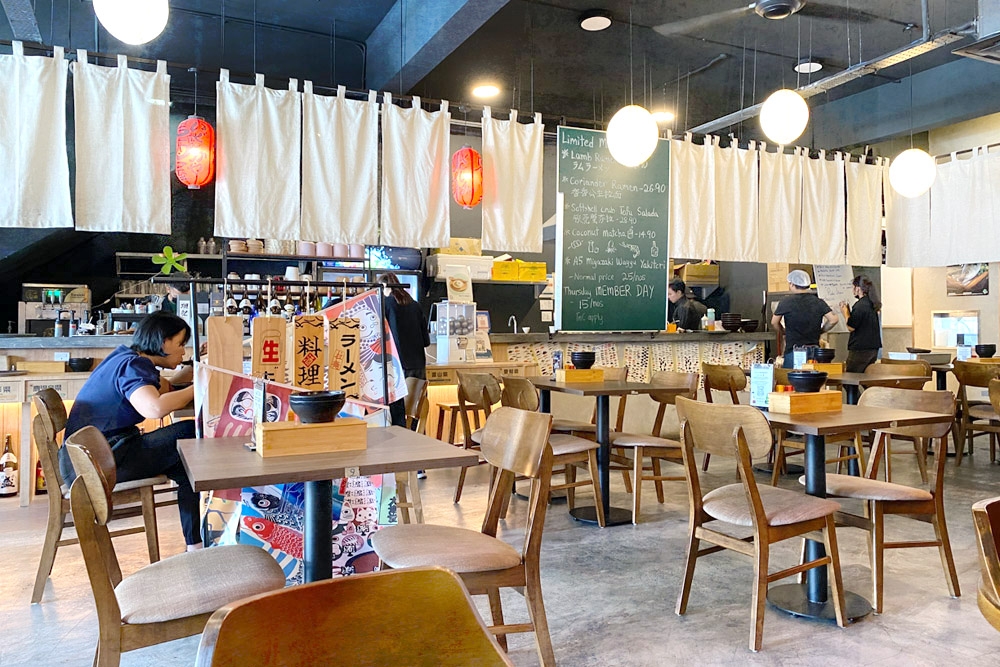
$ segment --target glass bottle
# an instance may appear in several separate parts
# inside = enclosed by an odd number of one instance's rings
[[[198,254],[203,254],[201,255],[207,254],[207,244],[204,238],[200,237],[197,243],[197,248]]]
[[[206,254],[217,254],[217,245],[214,236],[208,239],[206,246]]]
[[[0,497],[16,496],[18,492],[18,465],[17,458],[14,454],[12,448],[12,437],[9,433],[5,435],[3,454],[0,454]]]

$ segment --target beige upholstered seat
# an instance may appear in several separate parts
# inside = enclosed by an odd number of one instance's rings
[[[582,454],[587,452],[596,450],[597,447],[595,442],[587,439],[565,434],[551,434],[549,440],[550,444],[552,448],[554,456],[559,456],[577,454]]]
[[[456,527],[436,525],[410,525],[379,533],[379,552],[384,563],[394,569],[412,567],[432,563],[462,573],[491,571],[515,567],[521,563],[521,553],[505,542],[486,534]]]
[[[758,490],[763,505],[768,526],[785,526],[824,517],[833,513],[840,509],[840,504],[835,501],[809,496],[790,490],[767,486],[759,486]],[[742,484],[732,484],[712,490],[704,496],[703,510],[714,519],[741,526],[748,527],[753,526],[753,513],[747,502],[746,493]]]
[[[971,405],[969,411],[970,417],[974,420],[1000,420],[1000,416],[993,410],[992,405]]]
[[[927,490],[879,480],[836,474],[827,475],[827,493],[831,496],[870,500],[895,501],[911,500],[920,501],[933,499],[933,495]],[[804,476],[799,478],[799,482],[804,485]]]

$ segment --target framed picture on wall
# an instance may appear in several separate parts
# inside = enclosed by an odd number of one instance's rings
[[[989,280],[989,268],[987,263],[973,263],[969,264],[954,265],[947,268],[947,296],[954,296],[987,295],[989,292],[988,288]]]

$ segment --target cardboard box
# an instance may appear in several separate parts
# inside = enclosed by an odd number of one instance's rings
[[[768,290],[772,291],[785,292],[789,290],[787,279],[788,274],[794,270],[803,270],[813,278],[812,265],[805,264],[785,263],[768,263]]]
[[[545,262],[519,262],[516,263],[518,267],[518,274],[517,281],[543,282],[546,280],[547,267]]]
[[[515,281],[519,279],[519,267],[517,262],[511,261],[494,261],[492,267],[492,280]]]
[[[811,362],[803,365],[802,369],[811,369],[817,371],[826,372],[830,376],[838,376],[843,374],[844,370],[844,362],[831,362],[827,363]]]
[[[569,383],[576,382],[604,382],[604,373],[603,369],[558,369],[555,373],[557,382],[565,382]]]
[[[429,276],[436,278],[444,278],[447,272],[447,266],[452,265],[468,267],[470,276],[474,280],[491,280],[494,256],[469,256],[445,254],[428,255],[427,262],[427,272]]]
[[[827,390],[817,392],[773,392],[769,394],[768,408],[770,412],[786,414],[797,414],[815,412],[842,412],[843,400],[841,391]]]
[[[481,239],[473,238],[451,237],[448,248],[431,249],[429,254],[446,254],[468,256],[482,256]]]
[[[328,453],[342,451],[367,449],[367,426],[365,421],[355,418],[339,418],[333,422],[310,424],[304,424],[297,422],[273,422],[257,424],[255,428],[256,453],[263,458],[269,457]]]
[[[688,263],[680,266],[678,276],[686,283],[694,284],[705,283],[716,284],[719,280],[719,264]]]

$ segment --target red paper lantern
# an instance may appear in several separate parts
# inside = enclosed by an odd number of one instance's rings
[[[176,149],[176,174],[179,180],[191,189],[197,189],[211,182],[214,176],[215,148],[215,133],[213,127],[201,117],[191,115],[180,123],[177,130]]]
[[[453,154],[452,161],[452,178],[453,196],[456,202],[468,210],[481,202],[483,190],[483,175],[481,154],[469,146],[464,146]]]

